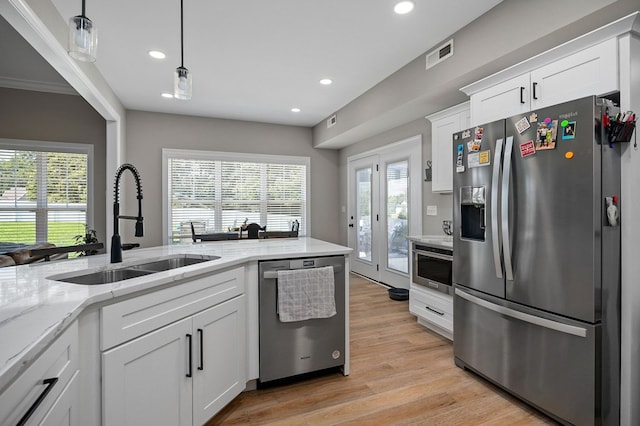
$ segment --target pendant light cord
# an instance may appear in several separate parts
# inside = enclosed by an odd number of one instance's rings
[[[81,16],[85,18],[86,18],[85,7],[85,0],[82,0],[82,14]]]
[[[184,49],[183,44],[184,46],[183,39],[184,36],[183,31],[183,0],[181,0],[181,7],[180,5],[181,12],[180,10],[181,16],[181,68],[184,68]]]

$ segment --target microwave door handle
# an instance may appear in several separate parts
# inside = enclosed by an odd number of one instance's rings
[[[417,259],[418,254],[419,255],[423,255],[422,256],[434,258],[447,261],[451,261],[453,256],[449,255],[445,255],[433,252],[429,252],[418,250],[414,250]]]
[[[513,136],[508,136],[506,142],[504,160],[504,168],[502,178],[502,198],[501,202],[502,230],[502,242],[504,257],[506,279],[513,282],[513,277],[512,256],[510,244],[509,217],[510,178],[511,172],[512,159],[511,157],[513,145]]]
[[[497,278],[503,278],[502,270],[501,257],[502,248],[501,241],[499,237],[498,202],[499,193],[498,190],[500,175],[500,169],[503,146],[504,139],[501,138],[496,140],[496,148],[494,157],[491,188],[491,230],[495,270]]]

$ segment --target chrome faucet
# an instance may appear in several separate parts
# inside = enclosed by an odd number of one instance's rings
[[[132,164],[125,163],[118,168],[115,179],[114,192],[113,218],[114,222],[113,228],[114,232],[111,243],[111,263],[117,263],[122,261],[122,245],[119,233],[119,219],[127,219],[136,221],[135,230],[135,237],[143,237],[142,199],[143,199],[140,176],[136,168]],[[138,216],[128,216],[120,215],[119,210],[119,192],[120,178],[125,170],[129,170],[133,174],[136,184],[138,204]]]

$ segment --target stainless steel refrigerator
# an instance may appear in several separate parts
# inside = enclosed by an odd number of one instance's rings
[[[569,424],[619,424],[620,358],[620,231],[618,214],[620,201],[620,146],[608,144],[604,115],[617,113],[610,101],[589,97],[468,129],[454,135],[454,252],[453,271],[454,293],[454,352],[456,365],[477,373],[560,421]]]

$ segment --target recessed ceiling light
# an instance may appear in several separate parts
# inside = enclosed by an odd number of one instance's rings
[[[158,59],[162,59],[166,58],[165,52],[164,54],[163,52],[156,50],[151,50],[147,53],[153,58]]]
[[[333,81],[332,80],[328,78],[325,78],[320,80],[320,84],[324,85],[328,85],[332,84]]]
[[[411,1],[399,1],[394,7],[394,12],[397,14],[406,14],[412,11],[414,7],[414,3]]]
[[[173,93],[165,93],[167,92],[163,93],[160,95],[164,98],[174,98],[174,97]]]
[[[291,112],[297,113],[301,112],[301,109],[299,108],[293,108],[292,107]]]

